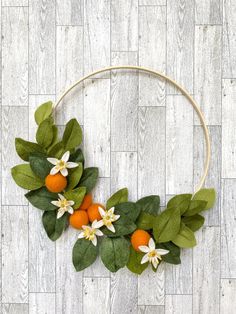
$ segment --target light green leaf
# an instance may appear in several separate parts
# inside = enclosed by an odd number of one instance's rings
[[[67,200],[72,200],[76,203],[73,206],[74,209],[78,209],[80,206],[86,193],[86,188],[84,187],[80,187],[73,190],[65,192],[64,195]]]
[[[179,232],[172,241],[173,243],[182,248],[190,248],[195,246],[196,244],[196,240],[194,234],[191,229],[188,228],[185,224],[181,222],[181,226]]]
[[[160,197],[157,195],[149,195],[151,196],[147,196],[137,201],[137,204],[140,205],[142,211],[143,211],[149,214],[156,216],[158,215],[160,206]]]
[[[189,207],[190,202],[192,197],[192,194],[179,194],[170,199],[168,203],[167,204],[167,208],[171,208],[175,207],[180,209],[180,214],[182,215]]]
[[[79,183],[79,186],[82,187],[82,186],[86,187],[86,189],[87,193],[91,192],[91,191],[94,187],[95,186],[98,179],[98,168],[94,167],[89,167],[91,168],[85,168],[82,175],[81,179]]]
[[[53,139],[51,145],[50,143],[50,147],[53,147],[58,141],[58,129],[56,125],[52,125],[53,133]]]
[[[206,201],[207,203],[205,210],[212,208],[214,206],[216,199],[216,193],[215,189],[207,189],[205,188],[200,190],[193,196],[193,200],[199,200]]]
[[[178,233],[180,228],[180,212],[179,208],[168,208],[165,210],[158,216],[156,218],[153,225],[153,232],[155,240],[159,243],[171,241]]]
[[[16,183],[16,184],[25,189],[31,190],[35,190],[43,186],[44,182],[40,178],[35,175],[31,169],[29,164],[22,164],[16,166],[11,169],[11,173],[13,178]]]
[[[26,141],[20,138],[16,138],[15,141],[15,143],[16,151],[20,158],[24,160],[25,161],[29,161],[29,158],[30,154],[37,153],[44,153],[44,149],[39,145],[37,143],[33,143],[28,141]]]
[[[29,160],[31,169],[35,174],[36,175],[42,179],[45,180],[46,177],[50,172],[53,166],[52,164],[48,162],[46,156],[37,154],[38,155],[35,154],[31,155],[30,154]]]
[[[78,165],[77,167],[70,170],[69,171],[68,180],[68,184],[66,188],[67,191],[69,191],[76,187],[80,180],[83,172],[83,167],[82,163],[78,163]]]
[[[122,188],[124,189],[121,189],[112,195],[108,200],[106,204],[106,208],[107,210],[111,208],[120,203],[128,202],[128,189],[126,188]]]
[[[117,237],[126,235],[131,234],[135,229],[136,231],[136,224],[125,215],[121,215],[121,216],[118,220],[113,223],[113,225],[115,228],[115,233],[112,232],[105,227],[106,226],[102,227],[102,232],[106,235],[110,237]]]
[[[205,210],[207,203],[206,201],[197,200],[193,200],[190,202],[189,209],[182,215],[187,216],[192,216],[196,214],[201,212],[201,211]]]
[[[42,122],[39,126],[36,135],[36,139],[39,145],[40,145],[45,148],[49,147],[53,140],[54,135],[53,126],[53,125],[50,118],[48,118]]]
[[[46,119],[51,116],[52,112],[52,105],[53,105],[51,101],[44,103],[38,107],[36,111],[35,112],[35,120],[38,125],[39,125]]]
[[[121,237],[122,238],[103,238],[101,245],[100,250],[101,259],[106,268],[112,272],[116,272],[117,271],[121,268],[125,267],[129,259],[130,252],[129,248],[130,246],[129,242],[125,239]]]
[[[147,230],[149,230],[153,228],[153,223],[155,219],[155,216],[149,214],[145,212],[141,211],[141,212],[136,222],[135,222],[137,226],[138,229]]]
[[[82,130],[79,124],[76,119],[71,119],[66,125],[66,127],[63,136],[63,140],[62,140],[64,144],[65,150],[70,150],[80,145],[82,141]]]
[[[43,225],[48,237],[53,241],[56,241],[61,235],[68,225],[68,213],[65,213],[61,218],[57,219],[57,211],[53,210],[55,211],[45,211],[43,214],[42,219]]]
[[[81,271],[86,268],[92,264],[93,264],[97,257],[98,253],[98,246],[94,246],[91,241],[84,239],[78,239],[75,244],[73,248],[73,264],[76,270],[77,271]]]
[[[164,249],[169,251],[169,253],[165,255],[162,256],[162,260],[166,262],[167,263],[174,264],[176,265],[181,263],[180,256],[180,248],[173,243],[171,242],[165,242],[167,243],[163,243],[157,244],[157,248],[159,248]]]
[[[65,151],[65,149],[63,144],[61,141],[57,143],[48,149],[48,156],[60,159],[64,153]]]
[[[48,211],[51,210],[55,210],[59,208],[55,206],[50,202],[53,201],[58,200],[58,194],[49,192],[45,187],[43,187],[37,190],[28,192],[25,196],[32,205],[37,208]]]
[[[183,217],[182,220],[183,223],[194,232],[200,229],[204,224],[205,218],[202,216],[198,214],[195,214],[197,215],[187,217]]]
[[[138,217],[140,213],[141,209],[139,205],[137,203],[129,202],[124,202],[126,203],[121,203],[115,206],[115,213],[121,215],[128,217],[130,220],[134,222]]]
[[[143,253],[135,251],[131,246],[130,251],[130,253],[129,260],[126,266],[132,272],[139,275],[148,267],[149,263],[141,264],[141,261],[144,255]]]

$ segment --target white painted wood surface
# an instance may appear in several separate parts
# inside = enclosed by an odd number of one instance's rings
[[[236,115],[236,3],[232,0],[62,0],[1,0],[1,57],[2,61],[1,128],[0,136],[1,142],[1,254],[1,313],[6,314],[98,314],[137,314],[230,314],[235,312],[236,272],[236,137],[235,133]],[[182,265],[177,266],[163,265],[154,276],[149,270],[139,277],[129,273],[125,268],[114,275],[106,270],[99,258],[92,267],[81,273],[75,273],[71,261],[71,250],[76,238],[76,231],[68,230],[56,244],[47,239],[40,221],[41,212],[28,205],[21,189],[16,186],[10,175],[10,167],[21,162],[14,151],[14,137],[34,139],[35,126],[33,113],[37,105],[50,99],[54,101],[65,88],[84,74],[110,64],[137,64],[154,68],[173,77],[195,96],[206,117],[212,142],[212,159],[206,185],[216,187],[218,198],[214,209],[205,214],[206,222],[204,229],[197,233],[199,246],[182,254]],[[72,115],[78,118],[85,131],[85,153],[88,165],[100,167],[100,179],[94,193],[94,201],[104,203],[111,193],[121,187],[128,186],[131,200],[153,193],[161,195],[162,205],[175,193],[191,191],[200,178],[205,154],[202,131],[196,116],[178,91],[164,82],[142,74],[115,71],[110,74],[96,77],[77,89],[61,106],[56,115],[57,123],[62,126]]]

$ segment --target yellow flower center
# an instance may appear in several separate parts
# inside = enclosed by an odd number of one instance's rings
[[[61,160],[56,164],[58,165],[56,165],[59,170],[61,170],[65,168],[66,168],[66,162],[62,160]]]
[[[151,258],[158,256],[157,255],[156,251],[154,249],[152,252],[151,250],[148,254],[148,257]]]
[[[87,227],[84,231],[84,237],[89,240],[93,240],[95,236],[95,229],[91,228],[89,228]]]
[[[103,221],[105,226],[111,226],[112,222],[116,221],[115,220],[115,215],[111,213],[106,213],[103,217]]]
[[[66,208],[68,205],[68,201],[65,199],[61,200],[60,201],[60,207],[62,208]]]

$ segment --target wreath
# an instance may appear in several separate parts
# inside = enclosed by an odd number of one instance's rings
[[[39,106],[35,112],[35,120],[38,126],[35,143],[19,138],[15,139],[16,152],[23,161],[28,162],[16,166],[11,169],[12,176],[18,186],[30,191],[24,194],[30,204],[42,211],[42,224],[50,240],[56,241],[68,227],[78,229],[78,238],[74,245],[72,252],[73,265],[77,271],[81,271],[93,264],[99,255],[106,268],[112,272],[117,272],[120,268],[127,267],[132,273],[141,274],[150,265],[155,273],[161,262],[176,264],[181,264],[180,254],[182,249],[195,247],[196,243],[195,232],[203,226],[204,218],[200,213],[213,207],[215,202],[216,194],[214,189],[200,189],[194,194],[180,194],[175,196],[168,201],[165,210],[160,211],[160,198],[157,194],[144,197],[135,202],[129,201],[127,188],[120,189],[107,200],[106,204],[97,203],[93,201],[92,191],[96,184],[99,174],[98,167],[86,167],[83,152],[81,148],[82,136],[82,129],[76,119],[71,119],[66,125],[62,138],[58,138],[58,129],[54,122],[53,113],[53,105],[50,101]]]

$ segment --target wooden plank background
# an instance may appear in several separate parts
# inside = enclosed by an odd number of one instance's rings
[[[1,309],[4,314],[46,313],[51,314],[99,313],[178,314],[235,314],[236,302],[236,156],[236,1],[229,0],[1,0],[1,53],[2,75],[1,134],[1,248]],[[178,266],[161,265],[156,274],[148,270],[140,278],[123,269],[113,275],[107,271],[99,260],[90,268],[78,274],[74,271],[71,261],[71,250],[77,235],[74,230],[69,230],[55,243],[48,241],[40,221],[41,212],[28,205],[22,190],[15,185],[10,176],[10,167],[20,162],[14,150],[14,138],[18,136],[34,140],[35,124],[33,120],[33,113],[37,105],[47,100],[55,100],[65,88],[84,74],[105,66],[127,64],[147,66],[169,75],[185,86],[199,103],[206,117],[212,141],[212,161],[206,185],[217,189],[218,199],[215,208],[206,214],[206,226],[197,233],[198,246],[192,250],[185,250],[182,255],[182,264]],[[127,185],[132,200],[154,193],[161,196],[163,206],[172,195],[182,192],[191,192],[201,175],[205,153],[202,130],[195,114],[182,95],[174,88],[145,74],[114,71],[90,80],[65,99],[55,115],[61,130],[68,119],[74,116],[78,118],[85,132],[84,146],[87,165],[100,167],[100,177],[98,185],[94,191],[94,199],[104,203],[111,193]]]

